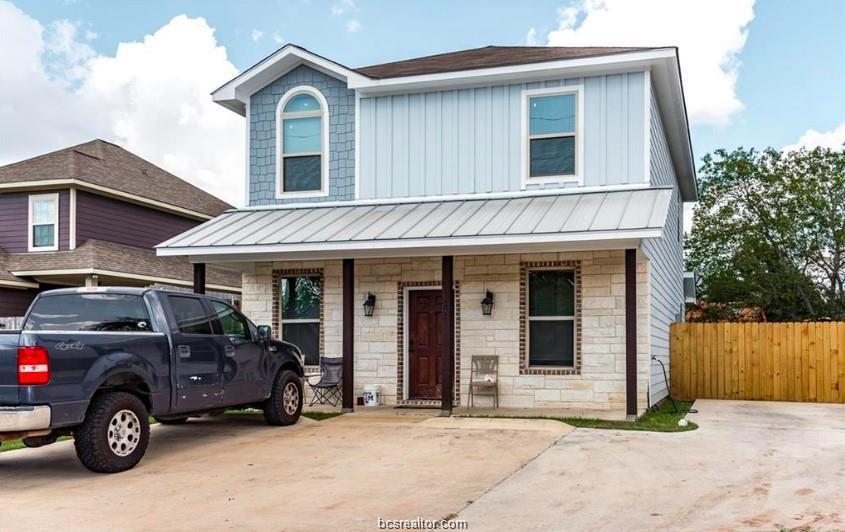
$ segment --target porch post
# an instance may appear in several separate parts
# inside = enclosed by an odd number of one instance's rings
[[[637,401],[637,315],[636,264],[636,249],[625,249],[625,328],[626,350],[626,391],[627,415],[636,417],[638,412]]]
[[[342,299],[343,311],[343,329],[342,344],[343,370],[342,393],[342,411],[347,412],[352,412],[354,408],[354,380],[354,259],[343,259]]]
[[[442,289],[443,309],[441,369],[441,416],[448,416],[452,415],[452,409],[454,374],[454,345],[455,341],[454,328],[454,295],[453,256],[443,256],[441,282]]]
[[[193,263],[193,289],[194,293],[203,294],[206,292],[206,263]]]

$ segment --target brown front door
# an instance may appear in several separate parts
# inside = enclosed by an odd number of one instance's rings
[[[409,347],[409,399],[439,399],[441,395],[441,359],[443,303],[441,290],[410,290],[409,294],[408,325]]]

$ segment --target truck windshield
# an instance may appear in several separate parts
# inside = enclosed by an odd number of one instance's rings
[[[143,332],[152,331],[148,312],[142,297],[138,295],[98,293],[96,294],[68,294],[42,297],[38,299],[25,321],[23,330],[60,331],[128,331]]]

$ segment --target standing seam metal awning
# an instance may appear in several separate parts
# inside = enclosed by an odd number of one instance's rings
[[[528,195],[497,198],[445,199],[426,201],[386,203],[378,202],[357,202],[302,206],[292,205],[262,209],[231,210],[157,246],[159,255],[214,255],[241,254],[323,252],[359,250],[363,251],[463,246],[648,238],[659,237],[665,224],[672,193],[672,188],[647,188],[622,191]]]

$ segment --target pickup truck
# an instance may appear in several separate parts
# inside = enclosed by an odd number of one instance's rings
[[[109,287],[50,290],[39,294],[30,306],[20,331],[0,331],[0,441],[23,438],[24,445],[35,447],[53,443],[59,436],[72,436],[80,462],[94,472],[111,473],[129,470],[141,460],[148,446],[150,415],[162,424],[180,424],[192,417],[219,414],[231,408],[259,408],[270,425],[289,425],[298,422],[303,404],[303,357],[295,345],[272,339],[270,326],[258,327],[225,301],[203,295],[154,289]]]

